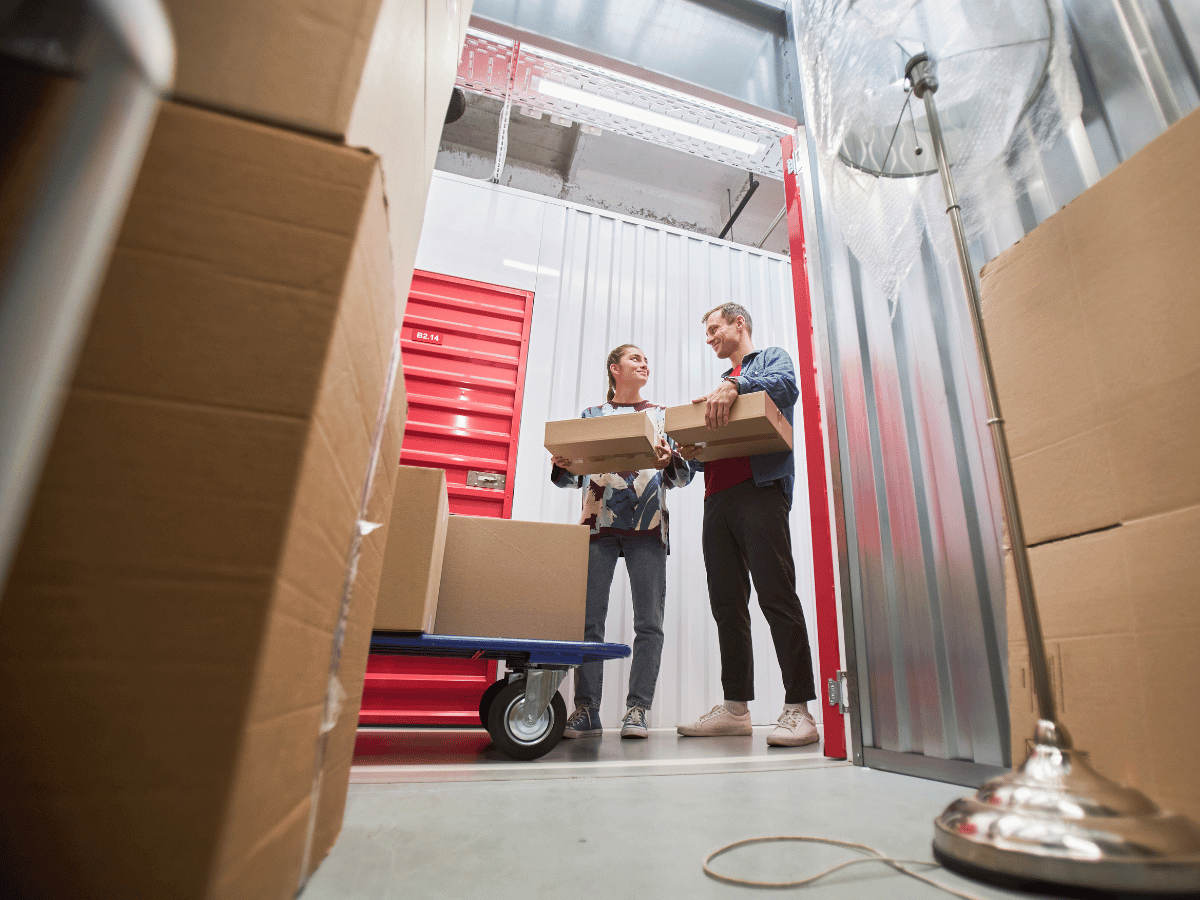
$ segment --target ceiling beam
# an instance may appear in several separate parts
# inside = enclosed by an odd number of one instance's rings
[[[692,3],[730,17],[759,30],[769,32],[784,39],[788,37],[786,10],[768,0],[712,0],[688,0]]]

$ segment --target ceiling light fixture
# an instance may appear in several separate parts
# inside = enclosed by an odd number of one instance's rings
[[[587,92],[542,78],[535,81],[534,89],[547,96],[646,124],[709,143],[724,147],[749,156],[762,152],[762,146],[757,142],[727,134],[698,124],[686,122],[676,118]]]

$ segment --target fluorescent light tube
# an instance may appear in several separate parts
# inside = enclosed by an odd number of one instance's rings
[[[703,126],[587,92],[545,79],[538,79],[535,90],[554,98],[636,121],[733,150],[746,155],[757,155],[763,149],[759,143],[731,135]]]

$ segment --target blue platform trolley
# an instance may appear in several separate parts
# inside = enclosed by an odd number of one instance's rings
[[[405,633],[376,632],[371,637],[370,652],[404,655],[496,660],[505,662],[506,674],[486,689],[480,700],[479,715],[495,746],[511,758],[524,761],[536,759],[551,751],[561,739],[566,725],[567,711],[558,688],[567,671],[586,662],[629,657],[631,649],[628,645],[596,642],[568,642]]]

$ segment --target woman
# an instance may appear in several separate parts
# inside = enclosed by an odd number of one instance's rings
[[[621,730],[621,738],[647,738],[647,719],[658,676],[662,649],[668,531],[665,489],[687,485],[693,476],[692,467],[674,450],[663,432],[663,408],[643,399],[641,393],[650,376],[647,357],[636,345],[624,344],[612,350],[607,359],[608,394],[606,403],[583,410],[582,418],[649,411],[658,433],[656,466],[638,471],[577,476],[565,470],[571,460],[555,455],[550,480],[558,487],[585,487],[581,522],[591,528],[584,638],[588,641],[603,641],[611,586],[617,558],[624,555],[631,585],[635,634],[625,714]],[[602,734],[599,712],[602,688],[602,662],[583,663],[575,672],[575,709],[568,721],[563,737],[572,738]]]

